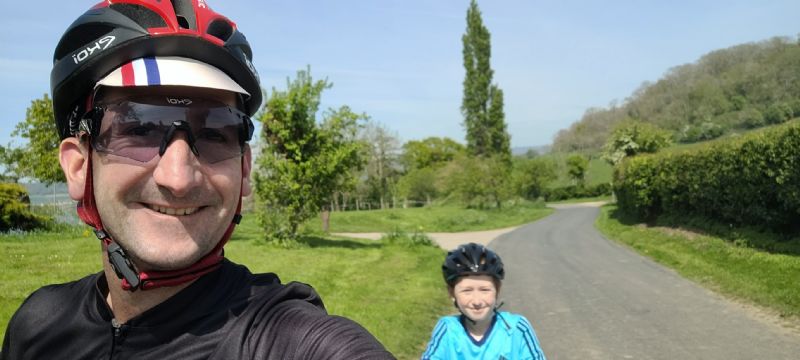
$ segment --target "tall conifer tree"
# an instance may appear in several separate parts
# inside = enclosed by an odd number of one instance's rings
[[[464,64],[466,72],[463,84],[464,92],[461,110],[464,117],[464,125],[466,129],[467,146],[470,154],[480,156],[499,156],[510,160],[510,137],[506,130],[503,107],[503,92],[496,84],[492,84],[493,71],[490,66],[491,48],[489,31],[483,24],[481,13],[475,0],[472,0],[467,13],[467,28],[465,33],[462,37]]]

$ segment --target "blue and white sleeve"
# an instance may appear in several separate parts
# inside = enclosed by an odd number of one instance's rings
[[[440,318],[433,330],[431,338],[426,349],[421,358],[423,360],[444,359],[445,354],[444,343],[447,332],[447,326],[445,320]]]
[[[517,330],[522,334],[524,346],[518,349],[519,359],[546,360],[546,358],[539,344],[536,334],[531,325],[526,318],[522,317],[517,324]]]

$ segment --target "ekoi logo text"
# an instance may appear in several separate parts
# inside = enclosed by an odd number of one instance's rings
[[[77,64],[85,60],[89,57],[93,55],[97,51],[101,51],[106,49],[115,40],[115,36],[111,35],[107,35],[97,41],[93,44],[73,54],[72,57],[75,64]]]

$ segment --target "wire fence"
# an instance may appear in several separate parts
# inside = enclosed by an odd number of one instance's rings
[[[30,208],[33,213],[51,218],[60,223],[75,224],[81,224],[82,222],[79,218],[76,211],[76,202],[71,200],[67,201],[46,203],[39,203],[37,204],[32,202]]]

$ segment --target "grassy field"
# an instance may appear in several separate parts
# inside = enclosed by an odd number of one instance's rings
[[[392,246],[372,241],[341,240],[322,237],[310,237],[306,239],[308,246],[297,249],[283,249],[259,244],[260,231],[255,222],[255,216],[247,216],[226,248],[226,256],[236,262],[247,265],[253,272],[276,272],[284,282],[299,281],[313,285],[321,295],[330,313],[348,317],[362,324],[400,359],[416,359],[422,353],[438,316],[452,312],[439,269],[445,253],[440,248]],[[0,234],[0,270],[0,327],[0,340],[4,334],[8,321],[25,297],[42,285],[73,280],[100,270],[100,248],[98,240],[83,228],[75,227],[56,233],[16,234]]]
[[[800,322],[800,255],[785,251],[777,252],[780,246],[768,251],[751,248],[745,244],[764,241],[747,239],[748,235],[736,234],[737,240],[729,241],[719,237],[662,227],[647,227],[643,225],[629,223],[617,215],[614,206],[604,206],[596,224],[600,231],[609,238],[627,245],[643,255],[674,269],[683,276],[712,289],[747,303],[771,310],[795,324]]]
[[[585,178],[587,185],[592,186],[603,183],[610,183],[612,178],[613,168],[604,160],[598,157],[590,158]],[[554,188],[568,186],[573,184],[567,172],[566,160],[570,154],[562,153],[552,153],[542,155],[543,158],[551,158],[557,165],[557,179],[548,184],[548,188]]]
[[[330,232],[386,232],[397,230],[408,232],[453,232],[498,229],[528,223],[549,215],[554,210],[546,208],[541,204],[528,203],[499,209],[479,210],[453,206],[439,206],[403,209],[393,209],[362,211],[332,212],[330,218]],[[305,224],[306,228],[313,231],[319,231],[322,226],[320,218],[315,218]]]

